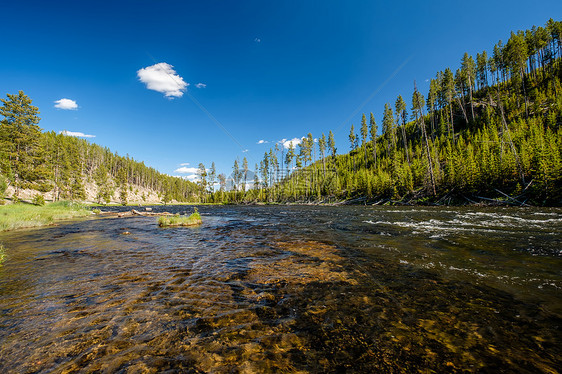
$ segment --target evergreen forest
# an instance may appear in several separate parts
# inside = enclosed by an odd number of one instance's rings
[[[34,189],[40,192],[52,192],[53,200],[63,199],[84,200],[84,183],[95,183],[98,202],[108,202],[117,196],[124,205],[133,186],[141,186],[156,191],[163,202],[248,203],[306,203],[339,202],[459,204],[481,202],[521,205],[562,205],[562,22],[550,20],[545,25],[511,33],[506,42],[499,41],[491,50],[472,55],[465,53],[461,58],[459,67],[438,71],[430,82],[428,92],[422,93],[412,81],[412,91],[386,104],[379,115],[365,113],[357,127],[351,125],[347,144],[339,145],[339,154],[332,131],[314,136],[311,132],[298,143],[287,148],[278,143],[265,154],[258,164],[249,165],[247,158],[235,159],[231,174],[217,173],[214,163],[209,167],[199,164],[199,182],[195,183],[162,174],[141,162],[115,154],[108,149],[81,139],[52,132],[43,132],[39,126],[39,111],[24,93],[10,94],[2,100],[0,134],[0,195],[10,185],[15,188],[14,200],[20,189]]]
[[[86,199],[85,184],[94,184],[96,189],[96,199],[98,203],[108,203],[115,200],[127,205],[129,195],[135,188],[142,187],[157,192],[162,202],[166,203],[174,200],[180,202],[195,201],[199,195],[197,185],[183,179],[166,175],[127,156],[120,156],[106,148],[72,136],[42,131],[38,124],[40,120],[38,108],[32,105],[32,100],[21,91],[17,94],[8,94],[6,99],[1,99],[0,113],[3,117],[0,123],[0,202],[4,199],[7,187],[11,185],[15,190],[11,200],[18,201],[21,189],[30,189],[43,193],[49,192],[55,201],[62,199],[81,201]]]
[[[475,56],[464,53],[457,69],[447,68],[438,72],[430,82],[429,92],[424,95],[413,81],[411,94],[399,97],[385,105],[380,118],[371,113],[364,114],[357,128],[352,124],[349,132],[348,153],[338,154],[332,131],[316,138],[310,133],[295,147],[284,148],[278,144],[268,152],[254,169],[256,173],[250,182],[247,160],[235,160],[231,178],[219,174],[217,190],[213,167],[209,172],[200,164],[202,198],[215,202],[335,202],[339,201],[381,203],[430,203],[437,204],[498,203],[514,205],[562,205],[562,76],[561,51],[562,23],[550,19],[545,26],[512,33],[506,43],[499,41],[490,52],[485,50]],[[227,179],[232,180],[232,188],[228,188]]]

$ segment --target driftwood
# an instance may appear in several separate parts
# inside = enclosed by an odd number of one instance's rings
[[[141,212],[134,209],[133,210],[126,212],[101,212],[100,214],[111,216],[122,217],[143,216],[166,216],[173,215],[172,213],[166,212],[157,213],[153,212]]]
[[[355,204],[359,202],[363,202],[367,200],[367,197],[365,196],[361,197],[348,200],[345,200],[340,203],[342,205],[350,205]]]
[[[149,216],[163,216],[172,215],[171,213],[167,212],[155,213],[157,212],[140,212],[134,209],[131,211],[132,215]]]
[[[513,197],[510,196],[497,189],[495,189],[495,191],[501,194],[507,198],[515,203],[519,204],[521,206],[530,206],[524,202],[522,202]]]

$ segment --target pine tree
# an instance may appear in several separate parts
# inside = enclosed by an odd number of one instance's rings
[[[37,125],[40,121],[38,108],[32,105],[32,100],[20,90],[18,94],[7,94],[8,99],[0,99],[3,104],[0,108],[0,114],[4,117],[0,122],[0,144],[7,161],[2,172],[10,177],[15,188],[15,193],[16,199],[19,195],[19,191],[23,183],[37,181],[44,177],[45,171],[41,166],[43,160],[42,155],[42,150],[39,141],[41,134],[41,128]]]
[[[330,129],[329,133],[328,142],[328,147],[332,156],[332,158],[334,161],[335,162],[336,153],[337,149],[336,150],[336,145],[332,131]]]
[[[526,118],[528,118],[528,100],[525,85],[525,73],[526,63],[528,58],[527,45],[524,36],[520,31],[516,34],[512,32],[509,40],[506,46],[506,53],[512,72],[512,76],[516,77],[520,80],[525,102],[525,110]]]
[[[466,87],[468,87],[469,93],[469,97],[471,109],[471,117],[474,122],[474,118],[475,119],[472,93],[475,82],[476,70],[476,65],[472,56],[468,55],[468,53],[465,53],[462,59],[461,64],[461,76]]]
[[[254,173],[253,185],[253,189],[258,189],[259,187],[259,185],[258,166],[259,165],[255,164]]]
[[[244,193],[246,191],[246,187],[248,174],[249,169],[248,166],[248,162],[246,158],[246,157],[243,158],[242,169],[244,181],[243,188]]]
[[[326,168],[325,159],[326,155],[325,154],[327,142],[324,133],[322,133],[322,135],[318,141],[318,144],[321,160],[322,158],[323,175],[324,180],[326,177]]]
[[[364,158],[365,168],[367,165],[367,151],[366,142],[368,134],[368,128],[365,114],[362,115],[361,126],[361,137],[362,141],[361,146],[363,148],[364,152]]]
[[[370,121],[369,125],[370,127],[369,131],[370,133],[370,137],[372,144],[373,148],[374,166],[375,170],[377,167],[377,142],[376,144],[378,128],[373,114],[371,111],[370,116]]]
[[[239,186],[242,174],[240,170],[238,158],[234,161],[233,169],[232,167],[233,173],[232,172],[233,187],[233,191],[235,191],[235,196],[238,189],[239,191]]]
[[[454,89],[454,77],[450,68],[446,68],[443,74],[443,78],[442,82],[443,86],[442,89],[445,95],[447,104],[449,108],[449,135],[453,140],[454,144],[454,130],[453,111],[452,106],[454,95],[455,90]]]
[[[423,118],[423,114],[424,100],[423,96],[417,89],[415,81],[414,82],[414,92],[412,98],[412,110],[414,114],[415,119],[422,131],[422,136],[425,143],[425,148],[426,154],[428,161],[428,165],[430,176],[431,189],[434,196],[436,195],[435,179],[434,175],[430,149],[427,134],[425,127],[425,123]]]
[[[289,147],[287,152],[285,156],[285,162],[289,170],[291,169],[292,162],[296,155],[295,154],[295,148],[293,144],[293,142],[289,142]]]
[[[395,140],[395,126],[393,112],[390,104],[386,103],[384,108],[383,119],[382,127],[383,135],[387,142],[388,153],[390,153],[390,148],[395,148],[396,143]]]
[[[111,198],[111,188],[108,177],[108,173],[107,168],[102,163],[97,169],[94,177],[98,190],[96,197],[98,204],[103,202],[106,204],[110,202]]]
[[[207,173],[205,165],[203,163],[199,163],[197,171],[197,174],[199,178],[199,183],[201,196],[201,200],[202,202],[206,202],[207,190],[207,180],[206,178],[208,174]]]
[[[488,78],[487,74],[488,68],[488,56],[486,51],[484,51],[480,54],[477,54],[477,61],[476,59],[477,67],[477,79],[478,85],[480,89],[484,88],[488,86]]]
[[[226,177],[224,173],[221,173],[218,175],[219,185],[220,192],[224,192],[226,189]]]
[[[126,169],[122,168],[119,171],[118,176],[118,180],[120,191],[119,197],[121,205],[127,205],[128,194],[127,189],[127,174]]]
[[[352,124],[350,129],[350,133],[348,137],[350,142],[350,148],[351,150],[355,150],[356,149],[357,141],[357,136],[354,131],[354,125]]]
[[[437,101],[438,83],[435,79],[430,79],[430,87],[427,99],[427,106],[430,117],[431,123],[431,137],[434,138],[435,136],[435,115],[434,117],[435,109],[435,105]],[[398,120],[399,113],[396,114]]]
[[[214,193],[215,184],[216,176],[216,167],[214,162],[212,162],[211,167],[208,174],[210,190],[211,190],[211,193]]]
[[[406,128],[405,130],[406,125],[407,113],[407,108],[406,104],[401,95],[399,95],[396,101],[395,106],[396,113],[397,119],[397,123],[399,123],[398,119],[401,119],[402,125],[400,126],[402,134],[404,150],[407,162],[411,165],[408,149],[408,144],[406,134]]]

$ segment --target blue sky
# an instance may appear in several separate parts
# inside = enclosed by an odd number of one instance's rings
[[[251,169],[277,141],[305,136],[310,132],[316,137],[331,130],[336,133],[336,145],[340,153],[349,150],[347,137],[352,123],[358,127],[362,113],[373,112],[380,126],[384,103],[393,103],[399,93],[409,102],[415,79],[422,93],[427,94],[427,80],[446,67],[457,68],[464,51],[474,55],[485,49],[489,52],[499,39],[507,40],[511,31],[542,25],[550,18],[561,19],[562,2],[549,0],[531,3],[520,1],[401,1],[238,1],[216,0],[194,1],[105,1],[9,1],[2,5],[0,75],[0,95],[24,91],[41,111],[41,127],[48,131],[65,131],[95,136],[88,139],[123,155],[127,154],[167,174],[189,176],[179,168],[196,167],[201,162],[208,166],[214,161],[219,172],[230,173],[235,159],[247,156]]]

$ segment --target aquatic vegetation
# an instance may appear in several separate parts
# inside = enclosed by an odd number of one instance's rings
[[[91,215],[91,211],[82,205],[74,202],[62,201],[40,206],[22,203],[0,206],[0,231],[6,231],[20,228],[44,226],[52,224],[55,221],[76,218]]]
[[[190,216],[175,215],[171,216],[160,216],[158,220],[158,224],[160,227],[177,226],[192,226],[202,224],[202,219],[196,207],[194,211]]]

